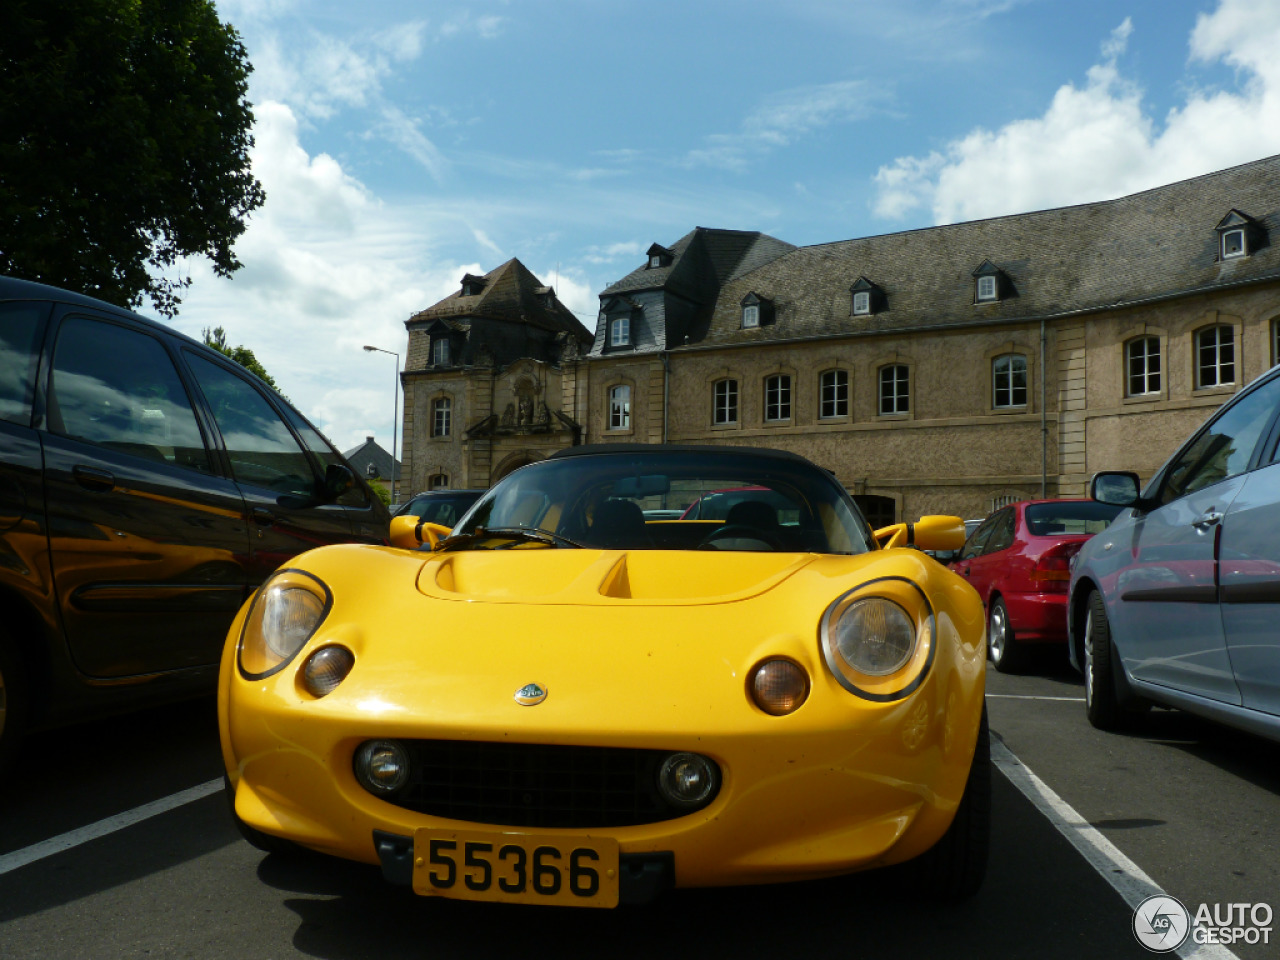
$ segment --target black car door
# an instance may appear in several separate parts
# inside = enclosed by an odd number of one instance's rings
[[[43,444],[49,551],[60,612],[72,660],[89,677],[120,678],[217,663],[229,623],[245,595],[249,535],[240,491],[219,470],[165,335],[121,318],[78,307],[60,308],[45,399]]]

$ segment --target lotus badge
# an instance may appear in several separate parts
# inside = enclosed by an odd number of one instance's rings
[[[514,698],[517,703],[522,705],[529,706],[538,704],[545,700],[548,694],[547,688],[537,683],[529,683],[518,690],[515,694]]]

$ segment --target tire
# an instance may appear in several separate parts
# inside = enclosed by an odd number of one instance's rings
[[[1002,598],[997,597],[991,601],[988,629],[988,655],[994,667],[1002,673],[1017,673],[1024,667],[1026,656],[1025,646],[1017,641],[1010,625],[1007,608]]]
[[[235,812],[235,793],[228,776],[224,773],[224,792],[231,818],[241,836],[254,848],[270,854],[297,855],[302,849],[291,841],[261,832],[245,823]]]
[[[26,727],[28,703],[28,690],[23,662],[16,648],[9,639],[0,633],[0,777],[4,777],[7,769],[15,758]]]
[[[951,825],[943,836],[933,848],[909,864],[908,888],[935,901],[956,902],[973,897],[981,887],[985,877],[990,842],[991,780],[990,737],[985,704],[981,716],[977,742],[963,796]]]
[[[1088,598],[1084,640],[1084,668],[1086,711],[1090,723],[1096,728],[1103,730],[1115,730],[1121,725],[1122,711],[1116,692],[1114,672],[1117,666],[1110,638],[1109,624],[1101,592],[1093,591]]]

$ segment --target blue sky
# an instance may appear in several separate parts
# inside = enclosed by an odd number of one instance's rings
[[[195,282],[174,325],[194,335],[213,325],[255,351],[288,396],[343,450],[373,435],[390,450],[393,359],[359,349],[367,343],[405,355],[405,318],[454,291],[464,272],[483,273],[516,256],[593,328],[600,290],[639,265],[650,242],[670,244],[695,226],[761,231],[804,245],[1115,197],[1280,152],[1280,0],[773,0],[481,0],[477,2],[222,0],[218,13],[239,30],[255,69],[249,90],[256,117],[253,162],[269,198],[236,248],[245,267],[228,280],[216,278],[201,260],[180,267]]]

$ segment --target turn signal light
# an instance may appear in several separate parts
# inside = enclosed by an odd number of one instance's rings
[[[767,660],[758,665],[750,676],[749,688],[753,700],[760,709],[773,716],[787,715],[799,708],[807,698],[809,690],[809,680],[805,670],[793,661],[779,658]]]

